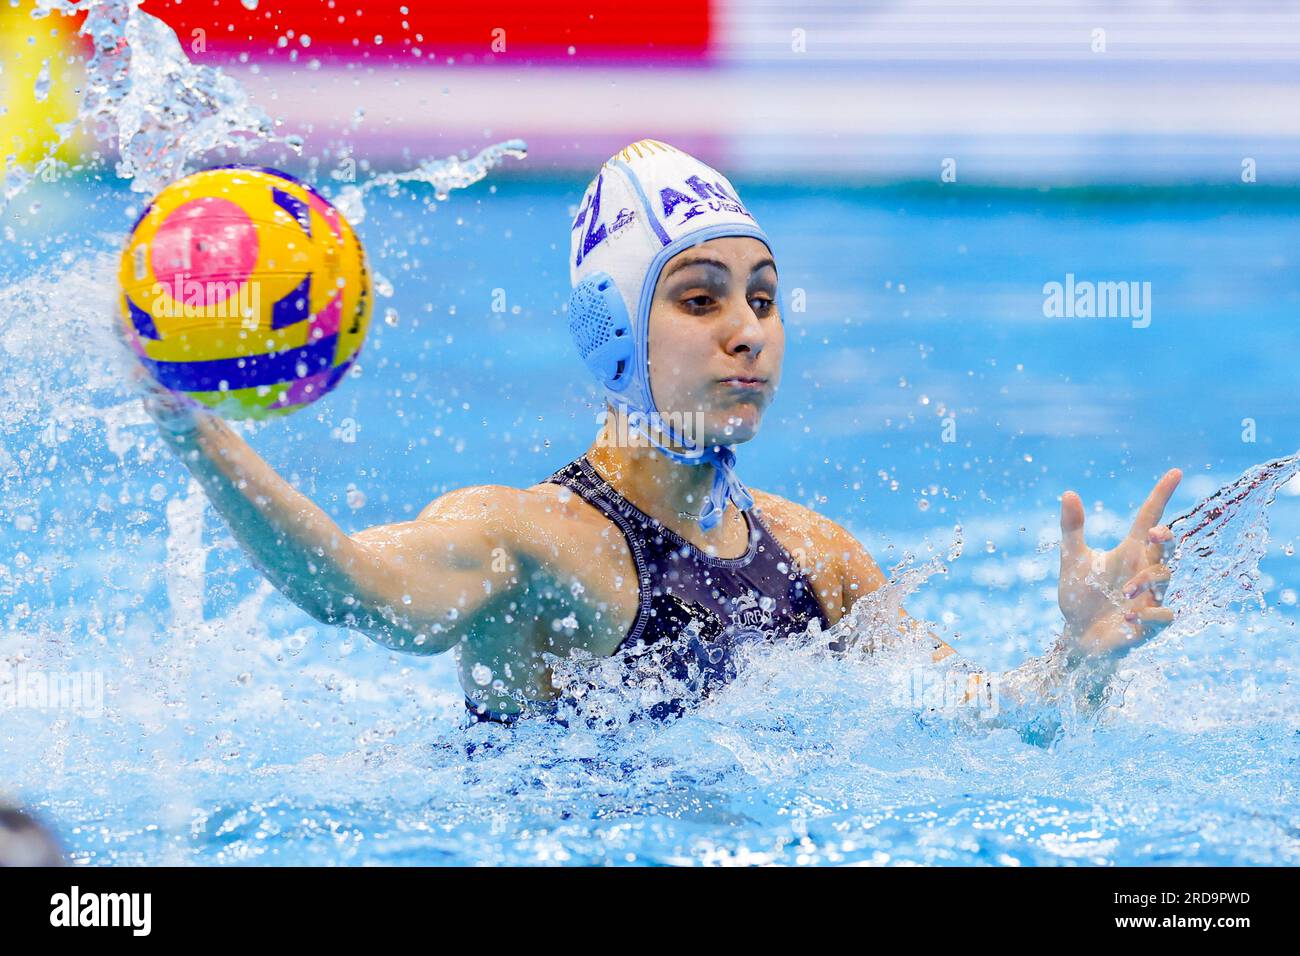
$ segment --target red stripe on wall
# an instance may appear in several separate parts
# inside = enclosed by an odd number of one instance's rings
[[[633,58],[701,60],[707,54],[711,26],[709,0],[659,0],[641,5],[622,0],[493,0],[489,5],[422,0],[261,0],[249,11],[240,0],[146,0],[143,9],[168,23],[191,54],[247,52],[250,58],[287,57],[296,49],[298,57],[331,57],[395,59],[425,58],[470,57],[501,61]],[[193,49],[199,38],[205,50]]]

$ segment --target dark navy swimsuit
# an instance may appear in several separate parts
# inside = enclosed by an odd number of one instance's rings
[[[552,474],[546,481],[566,486],[604,513],[624,533],[639,577],[638,615],[614,655],[623,654],[628,661],[675,642],[674,650],[657,656],[657,664],[678,681],[690,677],[706,694],[710,687],[725,683],[735,676],[731,650],[740,643],[802,633],[814,618],[826,629],[830,626],[803,571],[764,525],[756,508],[743,513],[749,528],[749,549],[737,558],[712,557],[639,509],[605,482],[584,455]],[[498,715],[466,699],[473,718],[509,722],[512,715]],[[650,715],[661,716],[679,711],[680,707],[659,705]],[[689,638],[675,641],[689,627]]]

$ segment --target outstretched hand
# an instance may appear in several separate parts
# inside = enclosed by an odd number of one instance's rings
[[[1078,494],[1069,490],[1061,498],[1061,565],[1058,602],[1066,621],[1066,645],[1074,658],[1107,657],[1145,642],[1173,622],[1173,611],[1160,605],[1171,572],[1164,561],[1166,550],[1173,537],[1169,527],[1158,522],[1183,473],[1172,468],[1156,484],[1137,514],[1127,537],[1110,551],[1093,550],[1084,539],[1084,506]]]
[[[147,412],[159,427],[166,432],[175,435],[187,433],[198,427],[200,415],[205,413],[194,408],[184,400],[159,383],[151,376],[127,341],[120,318],[114,316],[109,319],[115,336],[128,356],[126,360],[130,387],[140,397]]]

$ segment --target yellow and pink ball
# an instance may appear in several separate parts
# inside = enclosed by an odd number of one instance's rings
[[[264,418],[285,414],[315,401],[332,390],[357,358],[369,326],[372,296],[364,251],[351,226],[317,190],[289,175],[266,167],[228,166],[201,171],[177,181],[155,196],[134,225],[119,265],[120,315],[127,340],[155,381],[187,400],[231,418]]]

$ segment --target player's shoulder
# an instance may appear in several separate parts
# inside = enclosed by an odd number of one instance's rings
[[[829,557],[842,551],[848,532],[838,523],[806,506],[774,494],[756,489],[750,489],[755,501],[755,508],[769,529],[787,549],[800,548],[810,551],[822,552]]]
[[[835,622],[851,603],[845,601],[844,594],[869,592],[884,583],[884,576],[861,542],[843,526],[807,507],[777,496],[751,489],[757,510],[766,525],[778,541],[813,578],[819,585],[817,593],[831,621]]]
[[[540,490],[540,486],[524,488],[495,484],[465,486],[442,493],[424,507],[416,520],[471,521],[484,523],[489,526],[498,526],[530,518],[541,520],[550,512],[553,497]]]
[[[421,511],[417,520],[456,521],[473,521],[481,524],[486,528],[523,535],[535,534],[550,525],[585,515],[578,496],[553,483],[540,483],[526,488],[495,484],[473,485],[450,490],[438,496]]]

